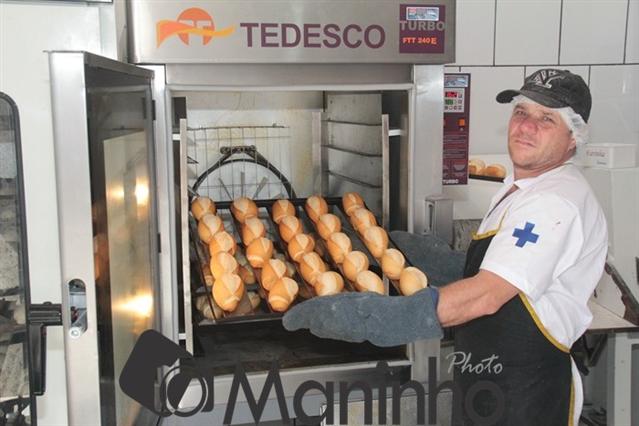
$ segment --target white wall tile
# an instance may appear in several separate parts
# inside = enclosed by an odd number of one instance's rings
[[[628,26],[626,40],[626,63],[639,63],[639,0],[632,0],[629,2],[628,17]]]
[[[493,65],[494,30],[495,0],[458,0],[456,4],[456,64],[465,65]]]
[[[561,0],[498,0],[497,4],[496,25],[495,64],[500,65],[536,64],[557,63],[558,58]]]
[[[623,55],[628,0],[564,0],[563,8],[560,60],[560,64],[599,64],[622,63]]]
[[[638,156],[639,154],[639,65],[620,65],[618,66],[593,66],[591,70],[590,86],[593,99],[593,105],[590,119],[591,129],[591,141],[598,143],[633,143],[638,145]]]
[[[484,154],[507,154],[507,129],[511,108],[509,104],[500,104],[496,102],[495,97],[501,90],[520,88],[523,82],[524,74],[524,67],[462,67],[461,71],[471,73],[470,128],[469,140],[470,146],[470,153],[475,155]]]
[[[567,70],[582,77],[587,84],[589,80],[589,66],[576,66],[546,65],[543,66],[537,66],[531,67],[529,66],[525,67],[525,75],[528,76],[538,70],[546,68],[555,68],[563,70]]]

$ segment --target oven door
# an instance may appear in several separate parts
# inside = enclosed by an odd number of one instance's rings
[[[147,329],[159,329],[158,241],[155,182],[152,85],[154,72],[82,52],[52,52],[49,56],[52,91],[62,284],[62,312],[65,340],[67,383],[68,418],[72,425],[148,424],[158,420],[120,389],[118,378],[140,334]]]

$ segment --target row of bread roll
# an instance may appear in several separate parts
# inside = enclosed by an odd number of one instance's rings
[[[479,159],[470,159],[468,167],[469,174],[502,178],[506,177],[506,168],[501,164],[495,163],[487,166],[483,160]]]

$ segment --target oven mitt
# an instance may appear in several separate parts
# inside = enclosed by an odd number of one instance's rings
[[[377,346],[384,347],[396,346],[423,339],[441,339],[443,335],[437,316],[431,293],[434,289],[426,288],[410,296],[385,296],[370,292],[352,292],[329,296],[315,297],[291,308],[283,317],[283,325],[288,330],[309,329],[311,333],[319,337],[358,343],[366,340]]]

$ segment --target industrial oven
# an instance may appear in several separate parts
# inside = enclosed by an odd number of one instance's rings
[[[233,199],[243,196],[255,199],[269,235],[283,259],[287,253],[270,218],[271,203],[279,197],[293,200],[308,232],[315,232],[301,206],[310,195],[323,194],[357,249],[366,250],[341,209],[340,196],[349,191],[359,192],[384,229],[423,233],[428,227],[426,198],[441,193],[442,175],[443,64],[454,61],[455,1],[322,1],[191,2],[134,0],[128,3],[130,59],[134,66],[79,52],[50,52],[63,284],[62,315],[67,356],[69,419],[73,424],[125,424],[154,416],[122,391],[117,380],[141,332],[155,328],[192,354],[177,365],[213,373],[210,390],[194,379],[174,407],[185,412],[199,405],[205,392],[215,396],[215,408],[224,406],[232,387],[235,364],[241,361],[254,392],[260,392],[273,361],[279,362],[284,394],[290,406],[295,389],[304,381],[382,382],[386,378],[375,366],[384,360],[395,380],[428,382],[428,358],[439,358],[439,342],[423,341],[400,347],[385,348],[320,339],[304,331],[289,333],[281,326],[281,316],[264,301],[234,313],[214,312],[203,265],[207,264],[188,205],[196,194],[215,199],[226,230],[241,240],[229,207]],[[246,396],[240,392],[232,423],[253,422]],[[206,424],[222,424],[223,407],[192,414]],[[307,414],[320,415],[324,400],[311,391],[303,404]],[[281,408],[270,394],[261,420],[278,419]],[[396,294],[393,284],[386,282],[386,292]],[[154,385],[159,389],[168,364]],[[248,288],[260,295],[259,286]],[[165,424],[180,420],[174,415]]]

